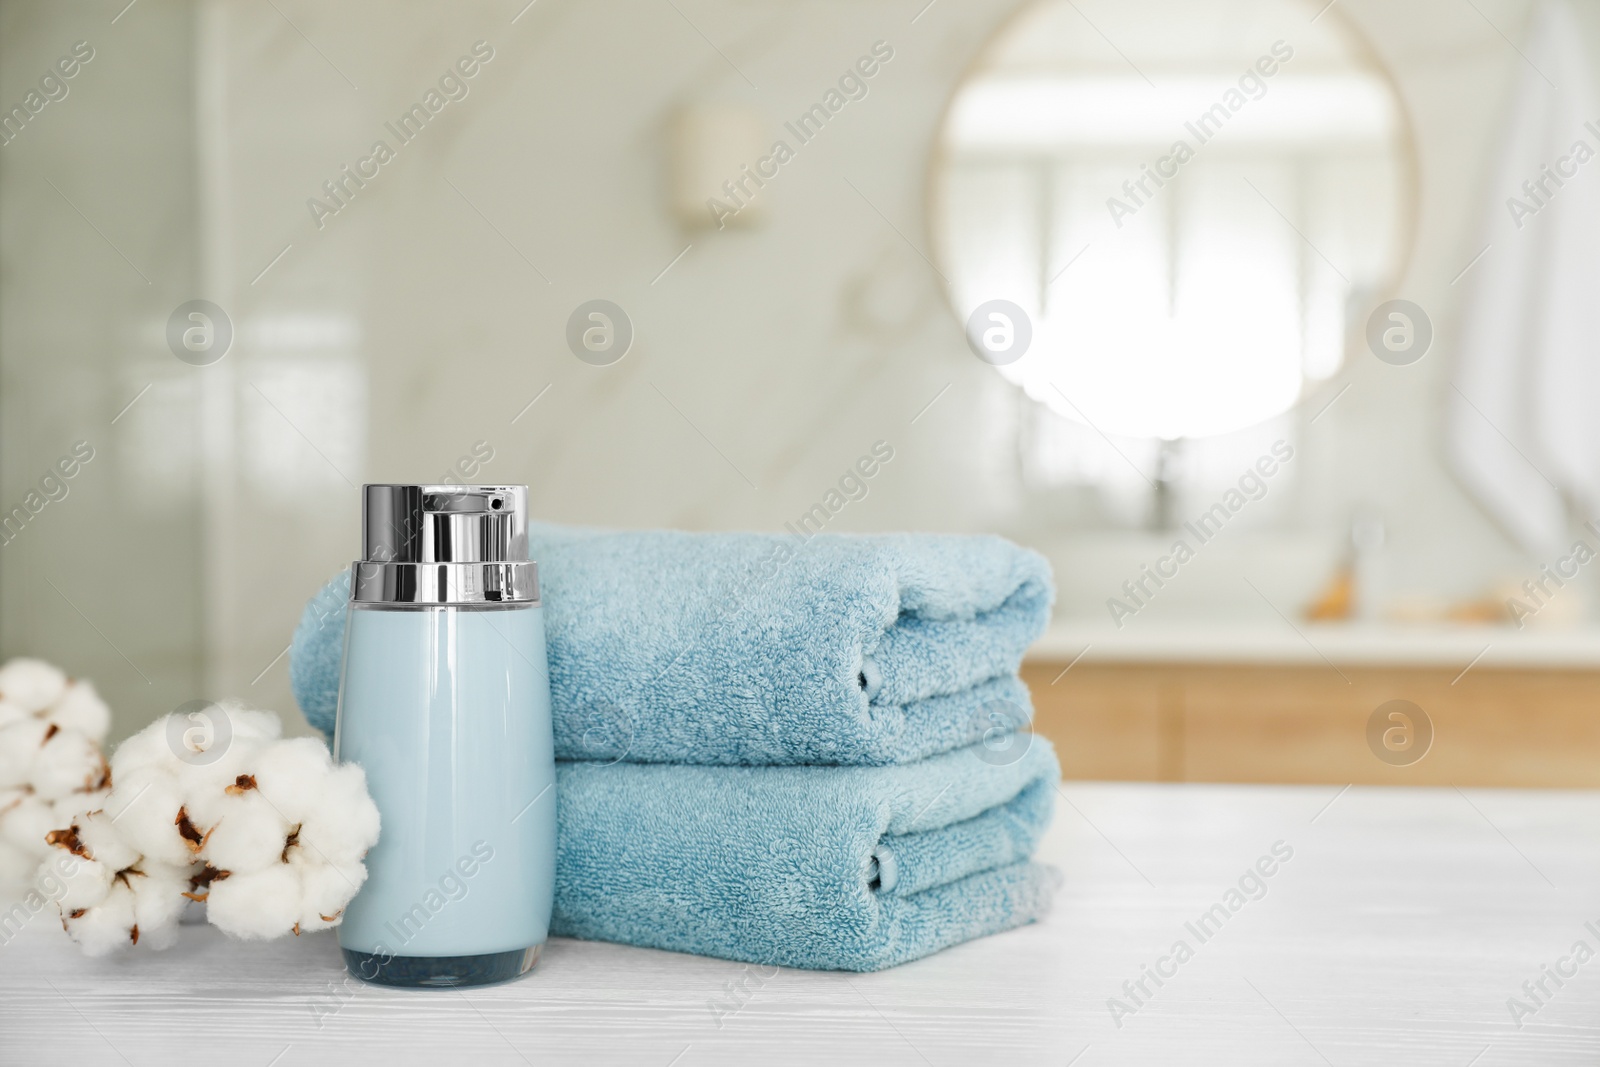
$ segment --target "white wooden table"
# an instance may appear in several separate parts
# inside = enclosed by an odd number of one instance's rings
[[[265,944],[230,943],[209,927],[189,927],[174,950],[96,961],[81,958],[46,916],[0,950],[0,1064],[190,1064],[258,1067],[306,1064],[643,1064],[649,1067],[792,1062],[951,1065],[974,1063],[1105,1064],[1436,1064],[1450,1067],[1600,1063],[1600,958],[1588,960],[1537,1006],[1521,988],[1583,941],[1600,953],[1600,794],[1305,787],[1068,784],[1045,853],[1067,873],[1055,913],[1045,922],[872,976],[782,971],[770,977],[735,963],[597,943],[553,941],[535,972],[516,984],[468,991],[395,991],[345,982],[332,936],[317,935]],[[1203,943],[1187,928],[1281,840],[1294,854]],[[1182,938],[1194,956],[1161,964],[1171,976],[1116,1026],[1106,1002],[1137,978]],[[1516,1027],[1507,1000],[1515,995],[1537,1010]]]

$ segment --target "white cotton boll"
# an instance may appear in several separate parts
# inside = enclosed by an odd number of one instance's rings
[[[292,827],[276,808],[255,790],[250,789],[237,796],[223,795],[226,803],[207,809],[218,814],[211,826],[202,857],[214,867],[240,875],[249,874],[281,862]]]
[[[179,920],[189,901],[183,894],[188,889],[189,877],[187,869],[146,861],[139,866],[145,877],[130,879],[129,883],[134,892],[134,917],[140,932],[139,946],[160,950],[170,946],[176,939]]]
[[[294,864],[300,872],[303,897],[303,909],[299,917],[300,929],[305,932],[331,927],[339,924],[344,910],[367,878],[367,869],[360,863],[334,865],[330,864],[301,862]]]
[[[218,779],[232,780],[261,748],[279,737],[282,725],[273,713],[251,709],[231,699],[159,718],[120,744],[110,760],[114,781],[140,767],[157,767],[205,786]]]
[[[138,918],[139,903],[136,895],[135,908],[135,915],[139,932],[138,948],[156,951],[163,951],[172,947],[177,941],[180,927],[176,919],[163,925],[147,927],[144,921]],[[180,904],[187,904],[188,901],[180,896],[178,899]]]
[[[380,828],[379,812],[368,794],[363,768],[356,764],[344,764],[331,771],[316,792],[316,809],[302,822],[300,843],[325,863],[357,863],[378,840]]]
[[[181,895],[187,883],[187,870],[142,861],[112,874],[103,864],[81,859],[77,868],[62,878],[68,888],[58,904],[66,932],[91,956],[99,956],[127,947],[166,948],[175,940],[178,918],[187,900]],[[103,879],[107,888],[96,897],[95,890]]]
[[[136,944],[135,894],[129,886],[116,882],[101,902],[89,907],[74,907],[63,902],[60,906],[64,926],[68,933],[82,948],[85,954],[92,957],[102,956]]]
[[[17,705],[30,713],[40,711],[57,702],[66,690],[68,680],[61,670],[41,660],[29,658],[15,658],[0,666],[0,699]]]
[[[32,714],[21,706],[0,698],[0,730],[4,728],[32,717]]]
[[[225,814],[231,810],[239,790],[235,788],[230,792],[228,787],[233,786],[236,779],[218,780],[198,780],[195,771],[185,770],[173,776],[182,791],[185,808],[191,821],[203,833],[217,825]],[[248,776],[237,776],[247,782]]]
[[[0,788],[9,788],[30,784],[33,766],[49,730],[48,724],[39,719],[29,718],[0,730]]]
[[[186,798],[198,813],[206,803],[224,796],[227,788],[234,785],[239,778],[250,773],[262,749],[262,742],[250,739],[234,739],[225,750],[214,750],[209,759],[190,764],[180,763],[174,772],[185,790]],[[213,821],[208,815],[204,820],[208,824]],[[202,821],[197,813],[197,821]]]
[[[41,861],[38,855],[0,838],[0,887],[11,886],[30,882],[34,879]]]
[[[220,788],[245,770],[256,752],[281,734],[281,725],[274,714],[250,709],[236,701],[222,701],[162,717],[122,743],[111,759],[113,781],[140,767],[159,767],[183,779],[187,790]]]
[[[65,798],[49,804],[51,815],[51,829],[69,827],[79,823],[91,812],[102,814],[107,793],[102,792],[73,794]],[[117,835],[119,841],[124,840],[118,830]]]
[[[111,758],[113,782],[125,774],[141,768],[159,768],[175,775],[188,767],[211,746],[228,739],[203,712],[196,712],[192,715],[172,714],[157,719],[119,745]]]
[[[110,710],[91,682],[81,679],[71,683],[59,700],[44,713],[47,720],[64,728],[76,730],[98,743],[103,742],[110,725]],[[4,722],[4,714],[0,711],[0,722]]]
[[[216,766],[221,760],[238,756],[233,752],[243,742],[248,748],[249,738],[237,738],[233,732],[233,720],[216,705],[209,705],[187,713],[174,713],[157,719],[119,745],[111,759],[113,781],[141,767],[156,767],[173,774],[220,775],[227,769]]]
[[[228,717],[231,735],[235,739],[259,742],[277,741],[281,736],[283,726],[275,713],[251,708],[243,702],[235,699],[218,701],[218,707]]]
[[[122,945],[121,934],[148,944],[169,944],[186,902],[183,894],[197,873],[195,896],[205,897],[207,919],[229,935],[260,940],[336,925],[368,873],[360,860],[379,838],[379,815],[359,765],[336,766],[322,741],[306,738],[280,740],[281,725],[275,715],[230,701],[158,720],[121,745],[111,760],[112,789],[71,794],[59,804],[95,802],[106,810],[80,819],[73,843],[87,853],[97,847],[125,865],[118,871],[84,860],[75,902],[103,896],[98,904],[68,910],[67,927],[88,951],[98,952]],[[45,758],[53,792],[70,780],[65,750]],[[52,808],[43,798],[28,797],[46,815]]]
[[[0,821],[3,821],[9,812],[21,804],[31,793],[31,789],[26,787],[0,788]]]
[[[113,872],[138,864],[142,857],[141,853],[125,841],[112,817],[103,810],[77,816],[71,824],[71,829],[76,832],[77,840],[95,861],[105,865]]]
[[[194,860],[204,832],[190,820],[180,821],[180,814],[186,816],[183,790],[174,776],[158,768],[141,766],[123,776],[114,777],[114,786],[104,805],[107,812],[116,819],[117,825],[125,840],[135,849],[154,860],[176,866],[186,865]]]
[[[248,792],[256,791],[255,767],[262,754],[272,745],[250,740],[234,743],[225,755],[214,764],[180,768],[176,776],[184,790],[190,813],[197,826],[213,827],[231,807],[234,800]],[[277,797],[263,794],[259,799],[278,808]],[[284,818],[291,822],[296,821],[285,813]]]
[[[53,804],[31,794],[25,794],[0,820],[0,831],[10,843],[36,855],[43,856],[49,851],[46,836],[53,830],[61,828],[64,824],[58,821]]]
[[[285,740],[269,745],[258,753],[252,765],[252,773],[258,789],[293,822],[303,821],[318,809],[324,781],[333,770],[332,760],[325,744],[316,738],[303,737]]]
[[[164,951],[170,948],[177,942],[180,926],[176,920],[163,925],[147,929],[143,922],[138,922],[139,939],[137,945],[140,950]],[[135,910],[137,919],[138,904],[136,900]],[[180,902],[187,903],[180,897]]]
[[[91,791],[103,785],[109,771],[97,744],[85,735],[73,730],[52,726],[47,729],[46,737],[34,760],[30,780],[36,792],[42,797],[53,800],[63,798],[72,793]]]
[[[268,939],[292,932],[303,910],[303,894],[299,874],[291,865],[279,863],[252,874],[234,875],[212,882],[207,900],[208,920],[229,935],[246,939]]]
[[[170,749],[166,735],[166,717],[157,720],[119,744],[110,759],[113,783],[141,768],[157,767],[168,770],[179,762]]]
[[[76,910],[94,907],[105,901],[113,888],[115,872],[105,864],[73,856],[70,862],[60,865],[60,879],[64,889],[56,901],[65,915]]]
[[[84,813],[103,810],[110,793],[107,788],[93,791],[74,793],[54,801],[52,807],[55,814],[55,826],[60,827],[69,825]]]

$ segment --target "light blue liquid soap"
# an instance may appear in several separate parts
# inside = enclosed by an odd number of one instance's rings
[[[363,510],[364,558],[354,564],[335,739],[336,757],[361,764],[381,817],[380,841],[366,856],[368,878],[344,914],[338,936],[349,971],[367,981],[401,986],[462,986],[507,981],[531,970],[546,939],[552,909],[555,857],[556,797],[549,685],[537,566],[528,560],[526,486],[366,485]]]

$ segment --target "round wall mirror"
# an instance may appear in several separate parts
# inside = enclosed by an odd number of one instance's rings
[[[931,185],[933,238],[952,302],[975,347],[1035,401],[1100,433],[1168,441],[1230,433],[1278,416],[1340,369],[1369,312],[1397,279],[1410,242],[1415,173],[1408,124],[1392,84],[1336,7],[1283,0],[1036,0],[1007,22],[982,53],[948,107]],[[1026,337],[1026,352],[1006,351]]]

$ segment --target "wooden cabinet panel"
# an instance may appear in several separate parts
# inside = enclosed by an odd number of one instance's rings
[[[1022,671],[1035,703],[1034,729],[1054,742],[1066,778],[1121,780],[1174,780],[1176,754],[1164,740],[1172,732],[1162,725],[1163,692],[1171,683],[1159,673],[1110,667],[1085,670],[1081,664],[1062,674],[1066,664],[1027,664]]]
[[[1186,780],[1228,782],[1352,782],[1352,775],[1382,775],[1394,769],[1376,758],[1366,745],[1367,716],[1388,697],[1375,699],[1366,682],[1348,684],[1330,668],[1196,668],[1172,670],[1181,680]]]
[[[1562,787],[1600,787],[1600,671],[1474,669],[1465,675],[1433,669],[1218,665],[1077,665],[1062,676],[1065,664],[1031,663],[1024,670],[1037,707],[1036,729],[1057,743],[1066,777],[1100,779]],[[1395,698],[1414,702],[1431,724],[1433,737],[1426,755],[1406,766],[1383,761],[1368,744],[1368,723],[1377,708]]]
[[[1441,683],[1430,695],[1433,705],[1417,702],[1428,708],[1435,724],[1434,751],[1416,766],[1426,781],[1538,787],[1600,787],[1600,673],[1578,671],[1473,671],[1453,687]]]

